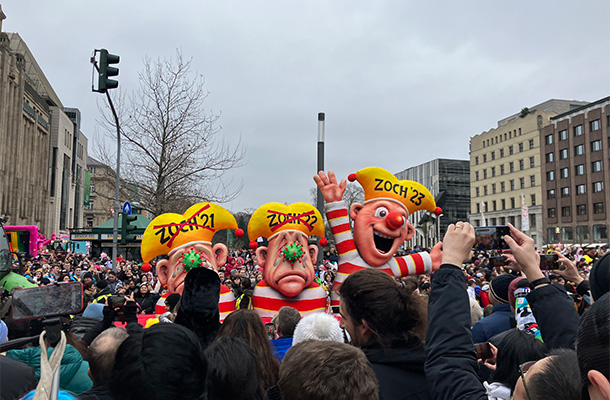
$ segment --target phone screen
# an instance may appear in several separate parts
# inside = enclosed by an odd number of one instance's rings
[[[558,262],[558,255],[556,254],[541,254],[540,257],[540,269],[543,270],[554,270],[559,269]]]
[[[493,268],[494,267],[506,266],[508,263],[508,258],[504,256],[501,256],[497,257],[491,257],[489,261],[489,266]]]
[[[83,288],[80,282],[71,282],[16,290],[13,295],[12,316],[13,320],[22,320],[77,313],[83,308]]]
[[[486,360],[487,359],[491,358],[492,356],[491,348],[489,342],[484,342],[486,343],[479,343],[474,345],[475,347],[475,352],[478,359]]]
[[[111,306],[113,309],[118,308],[123,306],[125,302],[125,298],[121,296],[110,296]]]
[[[508,246],[504,240],[504,236],[510,235],[510,228],[507,226],[489,226],[487,227],[475,227],[476,240],[475,241],[474,250],[504,250],[508,249]]]

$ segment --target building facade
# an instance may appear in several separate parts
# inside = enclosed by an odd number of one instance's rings
[[[416,245],[423,247],[430,247],[442,238],[449,224],[466,220],[470,201],[470,193],[469,189],[470,181],[469,160],[437,159],[405,170],[394,175],[399,179],[415,181],[425,186],[435,198],[437,205],[444,211],[438,220],[433,214],[422,211],[417,212],[409,216],[410,221],[416,228],[416,234],[410,244],[412,248]]]
[[[561,114],[551,118],[550,124],[541,129],[539,139],[543,145],[543,154],[546,161],[542,168],[543,180],[542,188],[545,199],[543,210],[545,217],[543,225],[546,243],[562,243],[579,244],[608,243],[608,230],[610,222],[610,153],[610,96],[593,103]]]
[[[469,222],[476,226],[481,226],[484,214],[487,226],[512,224],[519,229],[523,229],[521,215],[522,202],[526,204],[529,210],[529,229],[526,233],[534,239],[537,247],[544,246],[541,166],[544,160],[541,156],[540,129],[549,123],[550,118],[586,104],[586,102],[561,100],[553,99],[529,108],[524,108],[521,112],[498,121],[497,127],[472,137],[470,141],[470,166],[471,198]]]
[[[84,226],[88,228],[97,226],[113,218],[113,214],[112,210],[114,206],[116,174],[113,168],[91,157],[88,157],[87,168],[90,175],[89,203],[85,205],[84,220]]]

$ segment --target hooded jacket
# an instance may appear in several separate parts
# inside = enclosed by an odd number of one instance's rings
[[[60,389],[72,392],[78,394],[92,388],[92,382],[87,373],[89,366],[88,362],[84,361],[80,353],[72,346],[67,344],[65,348],[60,367]],[[6,354],[6,356],[15,360],[20,361],[35,369],[35,378],[40,380],[40,363],[41,347],[28,347],[30,348],[15,350],[9,350]],[[53,348],[49,347],[47,357],[52,354]]]

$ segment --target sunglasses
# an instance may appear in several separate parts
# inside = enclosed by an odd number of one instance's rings
[[[526,395],[528,399],[529,400],[531,399],[529,391],[526,384],[525,375],[529,370],[537,361],[529,361],[525,363],[524,363],[519,366],[519,369],[520,375]]]

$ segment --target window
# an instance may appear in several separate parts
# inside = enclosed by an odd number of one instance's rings
[[[593,213],[596,214],[603,214],[604,212],[604,204],[603,202],[599,202],[597,203],[593,203]]]
[[[551,134],[545,136],[545,144],[549,145],[552,144],[553,144],[553,135]]]
[[[598,172],[602,171],[603,167],[603,165],[602,161],[595,161],[591,163],[592,167],[592,172]]]
[[[535,176],[533,175],[531,176],[530,177],[530,182],[532,187],[536,186],[535,185]]]
[[[521,189],[525,188],[525,178],[521,177],[523,178],[520,178],[520,187]]]
[[[563,178],[568,178],[569,176],[569,169],[566,167],[560,169],[560,177]]]
[[[534,168],[535,166],[535,157],[530,157],[530,168]]]
[[[504,149],[501,149],[499,150],[500,158],[502,158],[504,157]]]
[[[94,221],[94,217],[92,216],[87,216],[86,219],[86,227],[88,228],[92,228],[93,226]]]
[[[96,170],[95,166],[90,166],[87,168],[91,175],[95,175]]]
[[[478,165],[479,163],[479,157],[477,157],[479,156],[475,157],[475,164]]]
[[[577,226],[576,229],[576,236],[578,241],[582,243],[583,242],[590,242],[589,227],[585,225],[586,226]]]
[[[547,211],[547,217],[550,218],[556,218],[556,209],[554,208],[549,208]]]
[[[567,140],[568,135],[567,130],[568,129],[564,129],[559,132],[559,140],[562,141]]]
[[[519,152],[523,152],[524,147],[523,144],[524,143],[519,143]]]
[[[495,160],[495,151],[492,151],[491,154],[491,160]]]
[[[513,208],[514,210],[515,206],[515,198],[511,198],[511,208]]]
[[[505,199],[501,199],[501,204],[502,210],[505,210],[506,208],[506,201]]]
[[[592,229],[593,233],[593,239],[594,241],[598,241],[607,240],[608,238],[608,226],[605,224],[596,224],[598,225],[593,225]]]
[[[565,149],[561,149],[559,152],[559,158],[560,160],[569,158],[568,157],[568,150],[566,147]]]
[[[536,227],[536,214],[532,214],[534,213],[530,214],[529,215],[530,228],[532,228],[532,229]],[[535,241],[535,239],[533,235],[532,234],[532,239],[533,237]]]
[[[571,214],[570,206],[563,206],[565,207],[561,207],[562,216],[565,217],[569,217]]]
[[[537,205],[536,204],[536,198],[535,194],[532,194],[530,198],[530,204],[533,206]]]
[[[554,189],[549,189],[547,192],[547,199],[552,199],[556,198],[556,194]]]
[[[591,143],[591,152],[601,151],[602,147],[602,142],[601,140],[597,140],[592,142]]]
[[[600,129],[600,121],[598,118],[597,120],[591,121],[590,124],[590,131],[596,131]]]
[[[475,180],[478,181],[479,179],[479,171],[476,171],[475,174]]]
[[[511,162],[509,164],[509,169],[510,173],[514,172],[514,164],[515,163]]]
[[[95,193],[95,186],[92,182],[90,185],[90,195],[96,194]]]
[[[505,192],[505,183],[504,181],[500,183],[501,187],[501,192]]]
[[[493,211],[496,211],[497,209],[497,205],[496,200],[493,200],[492,203]],[[494,224],[495,226],[495,223]]]
[[[513,150],[513,145],[512,145],[510,146],[509,147],[509,155],[513,155],[514,151]]]
[[[520,161],[519,159],[519,164],[520,170],[524,170],[524,161],[522,158]]]
[[[586,193],[586,186],[583,184],[576,186],[576,194],[578,195],[582,195]]]
[[[484,194],[485,196],[488,195],[488,188],[486,184],[483,188],[484,188]]]
[[[478,187],[476,187],[476,197],[479,197],[480,195],[480,188]]]
[[[574,156],[579,156],[584,154],[584,144],[581,144],[574,147]]]
[[[562,236],[562,240],[565,241],[572,241],[573,239],[573,228],[571,227],[562,227],[561,230]]]
[[[583,134],[583,129],[582,124],[580,125],[578,125],[573,128],[574,130],[574,136],[579,136]]]
[[[601,181],[597,182],[593,182],[593,191],[594,193],[601,192],[604,190],[603,183],[604,182]]]
[[[487,156],[485,153],[483,156],[483,163],[487,162]]]
[[[496,176],[496,172],[494,171],[496,171],[495,167],[492,167],[491,169],[491,173],[492,177],[495,177]]]
[[[548,171],[546,175],[547,179],[547,181],[551,181],[555,180],[555,176],[554,172],[556,171]]]
[[[577,206],[577,215],[586,215],[586,204],[580,204],[578,205]]]
[[[506,166],[502,165],[500,167],[500,175],[504,175],[505,171],[505,167]]]
[[[487,171],[485,168],[483,171],[483,178],[486,179],[487,179]]]
[[[575,166],[575,175],[578,176],[583,175],[585,173],[584,164],[580,164]]]
[[[529,142],[529,149],[534,149],[534,139],[530,139]]]
[[[492,184],[492,194],[496,194],[496,184],[494,184],[496,183]]]
[[[568,197],[569,195],[569,187],[562,187],[561,190],[561,197]]]
[[[515,190],[514,180],[511,180],[509,181],[510,185],[510,189],[511,191]]]
[[[475,212],[480,213],[480,204],[478,203],[476,203],[476,209],[477,211]]]
[[[551,152],[546,154],[546,162],[549,163],[554,161],[553,152]]]
[[[88,205],[85,205],[84,208],[89,210],[93,210],[94,208],[94,201],[92,200],[90,200]]]

